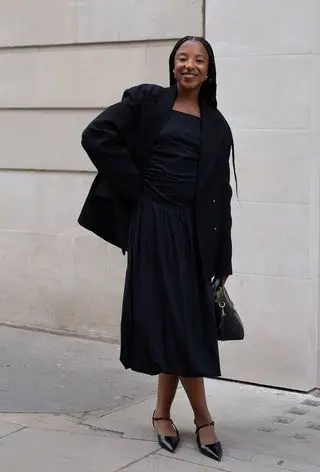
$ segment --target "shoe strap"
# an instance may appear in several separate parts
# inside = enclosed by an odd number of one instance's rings
[[[171,418],[167,417],[155,417],[153,414],[152,419],[152,423],[154,427],[155,420],[156,421],[166,421],[171,423],[172,425],[173,423],[173,422]]]
[[[178,436],[179,436],[179,432],[177,428],[171,418],[167,417],[155,417],[153,414],[152,419],[152,423],[154,428],[155,426],[155,421],[166,421],[171,423]]]
[[[199,426],[195,425],[197,426],[196,433],[197,435],[199,431],[204,428],[207,427],[213,426],[213,427],[215,426],[215,422],[213,421],[210,422]]]
[[[153,417],[153,421],[167,421],[172,423],[172,419],[168,417]]]

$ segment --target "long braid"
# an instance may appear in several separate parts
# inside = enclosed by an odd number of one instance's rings
[[[216,71],[215,58],[213,50],[209,42],[205,39],[201,37],[185,36],[176,43],[170,55],[169,60],[170,87],[176,84],[176,79],[174,75],[174,71],[175,57],[177,52],[182,45],[187,41],[196,41],[201,43],[205,48],[207,52],[209,60],[208,71],[208,77],[202,85],[200,93],[200,96],[202,96],[206,102],[215,108],[217,108],[217,94]],[[238,181],[236,172],[235,161],[235,156],[233,138],[232,140],[231,150],[232,154],[232,162],[235,181],[236,187],[236,193],[238,197]]]

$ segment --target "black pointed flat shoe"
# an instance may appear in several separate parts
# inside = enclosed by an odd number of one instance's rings
[[[176,433],[176,436],[169,436],[157,434],[158,441],[160,446],[165,450],[169,452],[174,453],[180,441],[180,437],[179,432],[175,425],[171,419],[166,417],[155,417],[153,413],[152,419],[152,423],[154,428],[157,430],[155,424],[156,421],[167,421],[171,423]]]
[[[222,446],[220,442],[218,442],[208,445],[201,444],[199,433],[200,430],[206,427],[214,427],[215,423],[212,421],[212,422],[198,426],[197,427],[196,432],[197,440],[197,444],[199,449],[202,454],[219,462],[221,461],[223,453]]]

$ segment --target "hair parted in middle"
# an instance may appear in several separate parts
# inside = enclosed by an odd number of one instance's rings
[[[213,49],[208,41],[201,37],[189,36],[185,36],[178,41],[175,45],[170,55],[169,60],[170,86],[176,85],[176,79],[174,75],[174,71],[175,59],[176,54],[179,49],[185,42],[190,41],[200,42],[205,48],[208,54],[209,61],[208,70],[208,76],[201,88],[201,95],[205,101],[217,109],[217,100],[216,96],[217,92],[215,59]]]

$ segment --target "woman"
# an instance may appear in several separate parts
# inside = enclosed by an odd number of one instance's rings
[[[223,284],[232,272],[231,261],[231,224],[230,203],[232,193],[229,182],[229,158],[232,145],[232,136],[229,126],[217,108],[216,95],[216,73],[213,51],[208,42],[201,38],[185,37],[177,43],[170,56],[170,88],[165,88],[155,85],[141,85],[125,91],[122,101],[102,112],[83,132],[82,144],[98,171],[79,220],[80,224],[128,253],[128,263],[124,293],[121,329],[121,360],[125,368],[152,375],[159,375],[157,403],[152,419],[161,447],[174,453],[180,440],[179,433],[169,415],[180,379],[193,409],[198,447],[202,453],[218,461],[222,458],[222,447],[216,436],[212,419],[207,404],[203,378],[213,378],[221,376],[213,298],[210,281],[214,276],[222,279]]]

